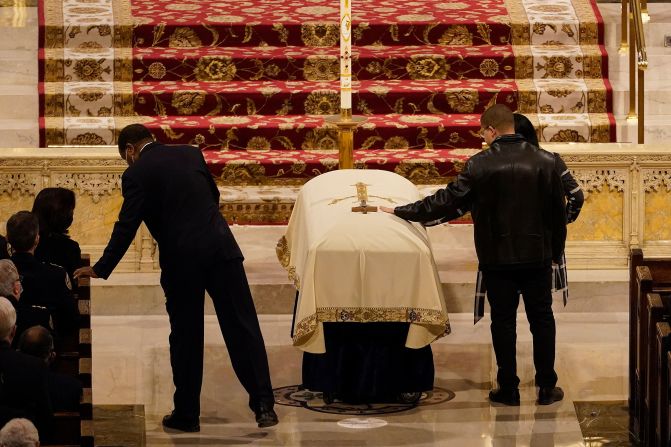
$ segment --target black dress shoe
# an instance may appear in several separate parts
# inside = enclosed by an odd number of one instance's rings
[[[200,432],[200,426],[198,420],[194,420],[181,417],[175,414],[174,410],[171,414],[164,416],[162,423],[163,427],[167,428],[181,431],[186,432]]]
[[[564,391],[559,387],[549,387],[545,388],[541,386],[539,390],[538,401],[538,405],[549,405],[555,402],[561,401],[564,397]]]
[[[491,390],[489,394],[489,400],[493,402],[504,404],[510,406],[520,406],[520,397],[518,389],[504,389],[500,388],[502,389]]]
[[[255,412],[256,420],[259,428],[264,428],[272,426],[278,424],[278,418],[272,407],[272,405],[267,403],[259,403]]]

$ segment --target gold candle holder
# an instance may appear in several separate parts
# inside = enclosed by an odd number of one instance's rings
[[[341,114],[333,116],[326,117],[325,121],[338,127],[339,131],[339,169],[354,169],[353,143],[353,133],[355,128],[367,120],[364,116],[352,116],[352,109],[341,109]]]

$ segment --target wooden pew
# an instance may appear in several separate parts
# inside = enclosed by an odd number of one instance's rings
[[[41,444],[47,446],[71,446],[94,447],[93,415],[92,398],[92,351],[91,346],[92,338],[91,333],[90,278],[84,278],[79,280],[74,292],[77,302],[79,313],[78,322],[79,330],[68,336],[63,337],[60,341],[61,352],[58,353],[58,358],[54,366],[56,371],[77,376],[82,384],[83,392],[78,412],[58,412],[54,414],[54,428],[50,442]],[[88,255],[82,255],[82,266],[90,266],[90,259]]]
[[[650,293],[666,293],[671,292],[671,259],[646,259],[640,249],[632,249],[630,259],[629,324],[629,394],[630,430],[645,443],[646,425],[646,409],[644,398],[647,388],[647,378],[644,370],[647,363],[647,350],[639,348],[643,346],[648,346],[649,334],[648,320],[646,312],[647,301],[646,297]]]
[[[671,445],[671,437],[669,421],[669,406],[670,402],[669,397],[669,389],[671,385],[669,363],[669,357],[671,354],[671,327],[668,322],[664,322],[656,324],[655,349],[656,365],[659,369],[656,379],[657,385],[655,391],[658,398],[655,414],[653,429],[650,439],[654,441],[654,445],[661,447],[666,447]]]
[[[646,332],[643,342],[639,347],[640,358],[645,362],[639,370],[643,372],[646,386],[642,402],[643,406],[645,427],[643,427],[643,437],[646,441],[646,445],[652,447],[659,446],[656,433],[659,428],[658,414],[659,410],[660,392],[659,382],[663,372],[662,367],[664,357],[660,351],[668,350],[667,339],[660,335],[659,330],[668,327],[669,309],[669,296],[663,297],[655,293],[651,293],[647,295],[646,311],[640,321]]]

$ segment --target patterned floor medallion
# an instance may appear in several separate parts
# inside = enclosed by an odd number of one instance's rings
[[[444,388],[436,387],[430,392],[423,393],[418,404],[414,405],[394,403],[348,404],[337,400],[330,404],[326,404],[323,399],[321,392],[314,392],[304,389],[298,385],[292,385],[274,389],[275,402],[280,405],[306,408],[310,410],[324,413],[359,416],[379,415],[407,411],[417,407],[440,404],[451,400],[455,397],[455,393]]]

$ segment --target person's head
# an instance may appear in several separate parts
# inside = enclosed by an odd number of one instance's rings
[[[0,431],[0,447],[39,447],[40,445],[38,430],[36,428],[30,420],[21,418],[16,418],[9,421]]]
[[[47,329],[39,325],[37,326],[33,326],[27,329],[20,335],[19,340],[18,348],[22,353],[36,357],[41,359],[48,364],[52,362],[55,356],[53,337]]]
[[[5,297],[12,297],[18,300],[22,292],[20,276],[14,263],[8,259],[2,259],[0,262],[0,296]]]
[[[152,133],[142,124],[132,124],[123,128],[120,133],[118,139],[118,146],[121,157],[130,165],[132,165],[139,158],[140,152],[144,144],[153,141]]]
[[[0,340],[11,344],[14,338],[16,330],[16,312],[13,305],[5,297],[0,297]]]
[[[40,233],[45,234],[53,233],[66,234],[68,229],[72,223],[75,206],[75,195],[73,191],[65,188],[55,187],[42,189],[37,195],[34,201],[32,211],[38,218]]]
[[[39,221],[36,215],[28,211],[21,211],[11,216],[7,222],[6,227],[8,241],[14,252],[22,253],[25,252],[33,252],[39,241]]]
[[[538,136],[534,127],[530,120],[524,115],[519,113],[514,113],[514,119],[515,133],[520,134],[526,141],[535,146],[539,146]]]
[[[497,137],[505,135],[510,135],[515,133],[513,113],[508,107],[502,104],[495,104],[484,112],[480,118],[481,127],[480,134],[489,146]]]

